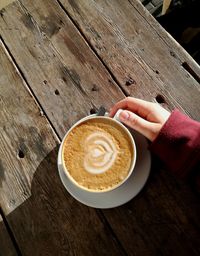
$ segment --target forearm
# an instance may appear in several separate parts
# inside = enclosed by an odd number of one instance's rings
[[[199,167],[200,159],[200,123],[191,119],[183,114],[177,110],[172,112],[169,118],[164,125],[156,139],[151,143],[150,150],[160,158],[165,164],[177,177],[184,178],[188,178],[192,174],[193,170],[197,168],[197,177],[199,174],[200,165]],[[195,178],[199,179],[198,177]]]

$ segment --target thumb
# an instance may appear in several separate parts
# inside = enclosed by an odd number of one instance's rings
[[[122,122],[131,128],[132,128],[142,134],[146,137],[151,141],[153,141],[157,136],[161,128],[161,125],[158,123],[152,123],[144,119],[132,112],[125,110],[124,110],[120,113],[119,117]]]

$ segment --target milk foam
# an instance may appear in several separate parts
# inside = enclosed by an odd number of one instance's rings
[[[106,133],[95,131],[86,138],[84,146],[85,151],[84,162],[84,166],[85,170],[93,174],[100,174],[106,172],[114,163],[116,159],[118,152],[116,148],[116,146],[111,137]]]

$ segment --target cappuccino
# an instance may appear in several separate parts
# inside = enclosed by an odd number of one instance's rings
[[[134,156],[133,147],[130,137],[124,129],[115,121],[110,118],[98,117],[99,118],[89,119],[81,123],[72,129],[67,136],[64,142],[62,150],[62,157],[65,170],[73,181],[81,187],[87,190],[96,191],[102,191],[110,189],[117,186],[118,184],[123,182],[129,174]]]

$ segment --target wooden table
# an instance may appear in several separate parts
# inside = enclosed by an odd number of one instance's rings
[[[130,202],[114,209],[103,210],[90,208],[78,202],[69,195],[60,181],[56,163],[59,144],[67,130],[79,119],[95,111],[102,104],[108,109],[117,101],[125,96],[130,95],[151,101],[156,101],[168,109],[178,108],[196,120],[200,120],[200,68],[194,61],[160,26],[137,0],[114,1],[50,0],[18,0],[1,10],[0,21],[1,42],[0,47],[0,156],[0,204],[1,208],[0,225],[0,255],[87,255],[143,255],[200,255],[200,206],[198,197],[187,184],[177,180],[154,159],[147,184],[140,194]]]

